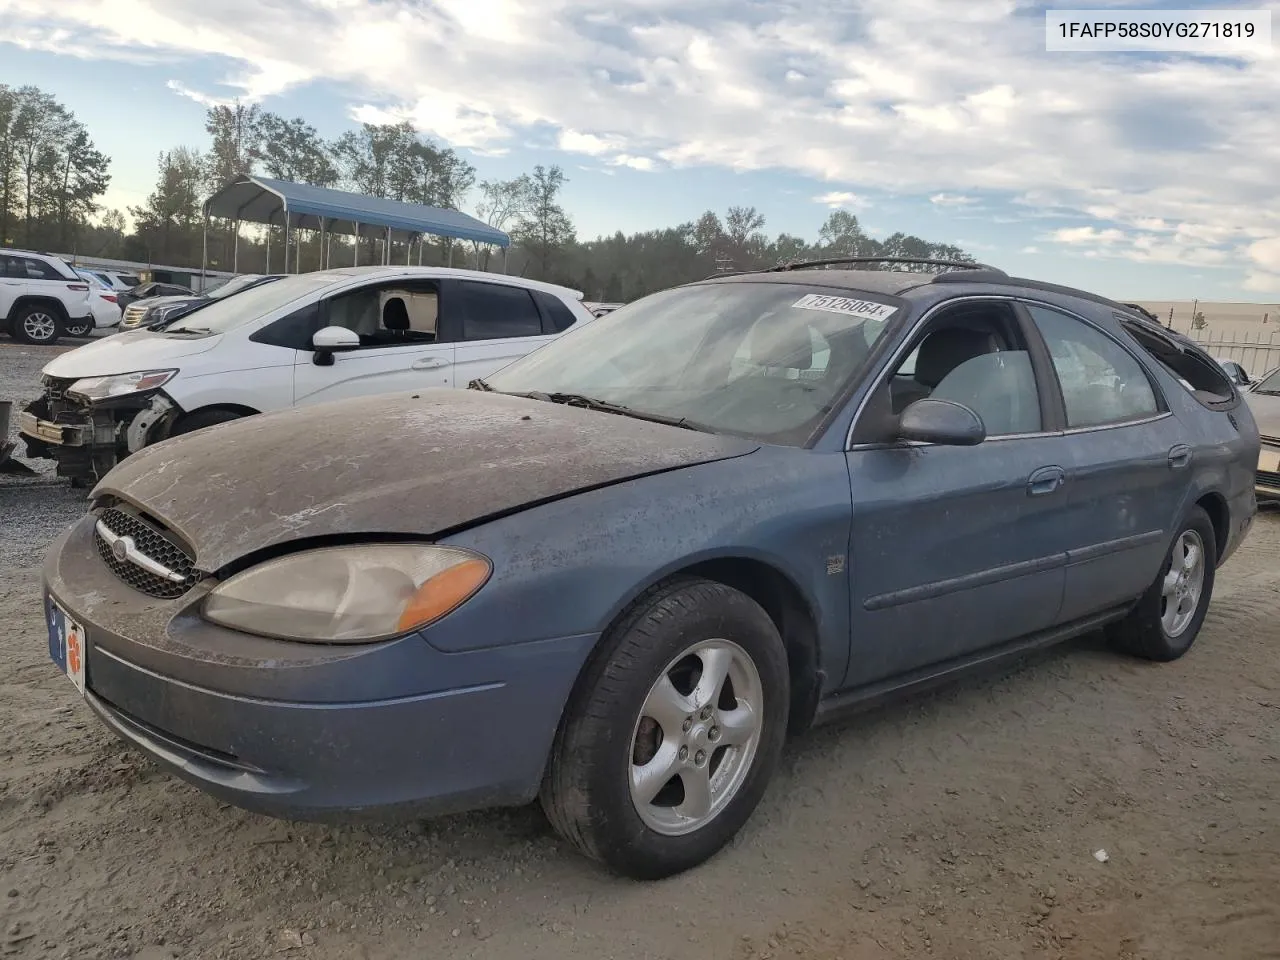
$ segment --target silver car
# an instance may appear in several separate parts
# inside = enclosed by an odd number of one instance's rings
[[[1262,443],[1256,475],[1256,495],[1259,502],[1280,503],[1280,368],[1276,368],[1260,378],[1243,394],[1256,420]]]

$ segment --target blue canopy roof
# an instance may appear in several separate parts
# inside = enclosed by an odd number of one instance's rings
[[[359,223],[363,235],[371,234],[370,227],[393,230],[393,239],[410,239],[419,234],[428,234],[508,247],[511,240],[506,233],[458,211],[368,196],[326,188],[256,176],[244,176],[227,183],[204,202],[205,215],[253,223],[284,224],[286,213],[291,226],[315,230],[324,228],[337,233],[354,234]]]

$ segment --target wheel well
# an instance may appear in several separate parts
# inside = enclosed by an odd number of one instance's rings
[[[174,418],[164,430],[163,437],[172,436],[175,428],[185,420],[198,414],[223,411],[236,414],[238,416],[251,416],[261,412],[243,405],[222,403],[224,404],[211,404],[188,411],[184,411]]]
[[[740,591],[759,603],[773,621],[785,644],[790,668],[791,704],[788,727],[793,734],[807,728],[815,714],[820,685],[817,621],[810,606],[794,583],[776,568],[760,561],[743,558],[724,558],[701,562],[677,572],[672,577],[699,577],[718,582]]]
[[[1204,509],[1211,521],[1215,532],[1216,550],[1216,556],[1221,557],[1226,548],[1229,537],[1229,511],[1225,500],[1220,494],[1210,493],[1203,496],[1197,501],[1197,505]]]
[[[24,296],[17,299],[11,307],[10,318],[15,318],[18,312],[29,306],[45,306],[54,310],[65,323],[69,319],[63,304],[55,298],[35,296]]]
[[[257,410],[243,405],[222,403],[208,405],[184,412],[179,416],[179,420],[198,414],[217,411],[222,411],[234,413],[240,416],[248,416],[261,413]]]

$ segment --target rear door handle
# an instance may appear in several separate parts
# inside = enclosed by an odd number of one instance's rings
[[[1066,475],[1064,469],[1057,465],[1041,467],[1032,473],[1027,484],[1028,496],[1041,496],[1054,493],[1065,483]]]
[[[1185,468],[1191,463],[1193,454],[1192,448],[1186,445],[1179,444],[1170,449],[1168,460],[1170,468],[1175,470]]]
[[[443,358],[438,357],[420,358],[412,364],[412,369],[419,370],[426,370],[437,369],[448,366],[449,361]]]

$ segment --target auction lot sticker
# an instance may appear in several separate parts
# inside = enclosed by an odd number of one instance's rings
[[[801,298],[791,305],[795,308],[816,310],[847,315],[869,320],[885,321],[895,313],[897,308],[881,303],[853,298],[837,296],[810,294]]]

